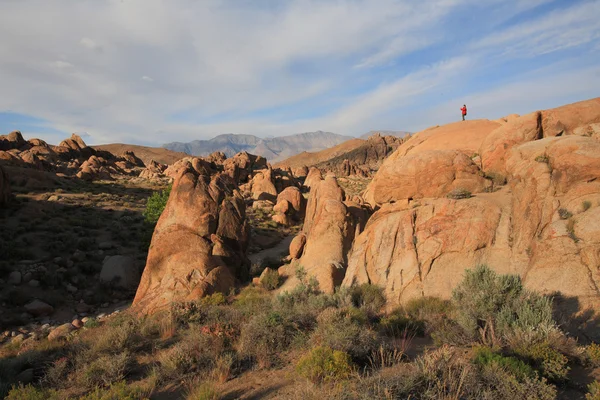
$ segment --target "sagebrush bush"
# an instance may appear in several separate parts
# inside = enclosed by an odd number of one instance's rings
[[[589,344],[585,349],[585,355],[590,364],[594,366],[595,367],[599,367],[600,365],[600,344],[594,343]]]
[[[56,391],[43,389],[42,389],[29,384],[25,386],[21,385],[13,387],[8,393],[4,400],[60,400],[62,399]]]
[[[585,399],[588,400],[600,400],[600,381],[595,381],[593,382],[587,386],[588,392],[587,394],[586,392]]]
[[[453,292],[452,300],[454,305],[456,320],[472,340],[479,340],[484,343],[497,345],[502,343],[506,337],[516,331],[532,331],[538,334],[537,339],[543,339],[551,330],[556,329],[556,325],[552,318],[552,305],[549,299],[524,289],[521,279],[515,275],[499,275],[485,265],[481,265],[472,270],[466,270],[464,279]]]
[[[285,351],[293,339],[295,333],[295,329],[280,313],[274,312],[270,312],[253,316],[247,323],[242,326],[240,337],[238,343],[239,350],[242,355],[252,358],[262,368],[268,367],[277,361],[279,353]]]
[[[304,377],[314,383],[329,382],[348,378],[352,372],[353,366],[350,355],[341,351],[335,350],[325,346],[319,346],[309,351],[308,353],[301,357],[296,366],[296,370],[299,375]]]
[[[351,287],[348,291],[352,304],[354,307],[363,309],[371,316],[378,314],[386,304],[386,299],[381,286],[365,283],[360,285]]]
[[[146,222],[153,224],[157,222],[165,207],[171,192],[172,187],[171,186],[161,191],[153,193],[147,200],[146,208],[143,213],[143,215],[145,218]]]
[[[425,335],[425,323],[421,320],[417,320],[405,315],[403,309],[396,309],[389,314],[381,318],[379,325],[383,333],[388,336],[396,337],[400,337],[405,334],[421,336]]]
[[[93,391],[82,397],[78,400],[145,400],[149,399],[149,395],[141,388],[128,386],[124,380],[111,385],[106,389],[97,388]]]
[[[123,353],[104,355],[92,360],[81,358],[78,359],[75,373],[78,384],[86,388],[91,389],[100,386],[108,386],[124,379],[130,368],[133,360],[130,352],[124,351]]]
[[[368,326],[364,324],[363,319],[355,317],[349,309],[344,309],[328,308],[321,313],[317,318],[317,326],[310,336],[311,343],[316,346],[324,346],[350,354],[356,361],[366,361],[369,355],[379,347],[380,343],[380,339],[376,332]]]
[[[472,197],[472,196],[471,192],[463,188],[457,188],[448,193],[446,197],[452,199],[456,199],[456,200],[460,199],[464,199]]]
[[[271,269],[269,268],[264,271],[260,279],[260,282],[263,287],[268,290],[273,290],[279,287],[280,282],[281,278],[277,270]]]

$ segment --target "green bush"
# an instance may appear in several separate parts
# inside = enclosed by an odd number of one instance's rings
[[[375,285],[365,283],[360,285],[351,287],[349,293],[352,304],[354,307],[363,309],[371,316],[378,314],[385,305],[386,303],[386,299],[382,287]]]
[[[329,382],[337,380],[347,379],[353,370],[353,366],[350,355],[341,351],[334,350],[328,347],[322,346],[311,349],[306,355],[302,356],[297,364],[296,369],[297,373],[314,383]]]
[[[260,279],[260,282],[263,287],[268,290],[273,290],[279,287],[280,281],[280,276],[277,270],[271,269],[269,268],[264,271]]]
[[[380,319],[380,327],[385,335],[395,337],[400,337],[406,334],[409,335],[414,335],[423,336],[425,333],[425,323],[421,320],[417,320],[405,315],[401,309],[397,309]]]
[[[516,377],[520,381],[524,381],[527,377],[531,378],[535,377],[535,373],[531,366],[520,360],[514,357],[509,357],[498,354],[494,352],[488,347],[478,347],[475,351],[473,362],[477,365],[483,366],[487,365],[494,364],[500,367]]]
[[[585,356],[594,367],[599,367],[600,365],[600,344],[595,343],[591,343],[593,344],[588,345],[585,350]]]
[[[80,398],[80,400],[143,400],[148,399],[143,389],[136,387],[128,387],[125,381],[120,381],[111,385],[105,389],[97,388],[92,392]]]
[[[146,222],[153,224],[157,222],[165,207],[171,192],[172,187],[171,186],[161,191],[153,193],[147,200],[146,208],[143,213],[143,215],[145,218]]]
[[[600,400],[600,381],[594,381],[594,382],[590,384],[587,386],[588,392],[585,396],[585,400]]]
[[[218,292],[204,297],[198,300],[198,304],[208,306],[216,306],[226,304],[227,300],[224,294],[220,292]]]
[[[593,204],[589,201],[583,201],[582,204],[582,208],[583,212],[584,212],[590,209],[592,205]]]
[[[537,343],[521,348],[514,349],[515,353],[527,360],[545,377],[554,382],[563,382],[567,380],[569,370],[567,357],[551,347],[546,343]]]
[[[13,387],[9,392],[5,400],[59,400],[63,398],[55,391],[37,388],[31,385],[20,385],[17,387]]]
[[[463,188],[457,188],[448,193],[446,197],[452,199],[456,199],[456,200],[460,199],[464,199],[472,197],[472,196],[471,192]]]
[[[498,345],[505,341],[506,337],[517,331],[525,331],[536,332],[536,339],[544,339],[550,331],[556,329],[556,325],[552,318],[552,305],[549,299],[528,291],[524,289],[521,279],[515,275],[499,275],[483,264],[472,270],[466,270],[464,279],[453,292],[453,301],[457,322],[469,337],[473,340],[479,340],[486,344]]]

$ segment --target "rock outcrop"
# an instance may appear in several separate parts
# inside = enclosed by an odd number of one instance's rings
[[[167,168],[167,166],[159,163],[153,160],[151,160],[149,164],[140,173],[140,178],[149,179],[156,179],[160,178],[164,176],[164,172]]]
[[[292,242],[290,249],[290,257],[301,257],[293,260],[290,264],[280,268],[279,272],[287,278],[281,290],[286,290],[295,286],[298,282],[295,276],[295,270],[301,266],[306,272],[308,277],[313,277],[318,281],[320,289],[328,293],[332,293],[335,287],[340,285],[343,279],[347,263],[347,256],[351,248],[356,232],[356,226],[361,224],[349,210],[344,201],[345,197],[344,192],[339,186],[335,177],[328,176],[312,188],[306,211],[306,217],[302,232]]]
[[[592,135],[575,135],[583,130],[574,123],[560,123],[561,109],[509,119],[497,130],[481,134],[480,146],[494,150],[482,155],[483,166],[500,165],[508,184],[492,194],[480,192],[486,186],[479,179],[476,166],[469,164],[464,151],[456,153],[465,168],[453,168],[451,173],[440,182],[446,171],[437,164],[450,152],[436,149],[433,143],[419,142],[430,149],[417,154],[407,148],[402,156],[394,154],[379,171],[369,189],[368,197],[382,207],[369,219],[364,231],[355,239],[343,285],[348,286],[367,282],[383,286],[387,297],[394,304],[419,296],[450,297],[453,289],[461,280],[465,269],[484,262],[500,273],[520,274],[527,287],[546,294],[559,293],[564,296],[577,298],[582,306],[600,306],[600,226],[600,142]],[[464,179],[477,184],[473,188],[474,197],[458,200],[442,198],[448,187],[438,189],[460,178],[460,170]],[[411,170],[420,171],[429,179],[429,185],[412,174],[416,187],[423,186],[423,190],[413,190],[409,179],[403,179]],[[506,134],[499,147],[488,146],[488,141],[496,144],[500,130]],[[586,128],[592,120],[572,111]],[[427,169],[419,166],[426,159]],[[540,133],[539,125],[547,127]],[[468,187],[464,180],[459,186]]]
[[[147,314],[166,309],[174,302],[191,301],[216,292],[228,292],[238,279],[247,279],[249,264],[245,254],[248,243],[249,231],[245,216],[245,204],[230,177],[224,174],[217,174],[212,177],[198,174],[197,170],[189,166],[175,179],[167,205],[158,222],[154,232],[146,266],[132,306],[135,311],[141,314]]]

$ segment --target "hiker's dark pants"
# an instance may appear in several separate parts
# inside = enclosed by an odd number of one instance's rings
[[[464,121],[466,116],[466,114],[463,114],[462,117],[463,122]]]

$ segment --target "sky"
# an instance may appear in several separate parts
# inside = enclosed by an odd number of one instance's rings
[[[242,133],[266,137],[320,130],[356,136],[371,130],[417,131],[460,119],[460,107],[467,103],[470,119],[495,119],[513,113],[522,114],[600,96],[600,0],[25,0],[0,0],[0,134],[20,129],[26,138],[38,137],[55,144],[72,133],[81,133],[88,144],[126,143],[150,145],[210,138],[223,133]]]

